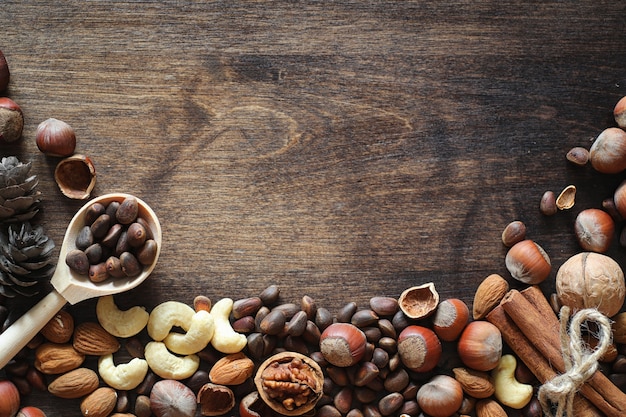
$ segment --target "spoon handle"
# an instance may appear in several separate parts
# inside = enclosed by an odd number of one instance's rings
[[[0,335],[0,370],[41,330],[48,321],[52,319],[59,310],[66,304],[67,300],[56,291],[52,291],[22,316]]]

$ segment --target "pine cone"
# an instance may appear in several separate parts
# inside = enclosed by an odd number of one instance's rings
[[[37,295],[48,282],[55,268],[51,261],[51,255],[55,245],[53,241],[44,234],[43,227],[39,226],[33,228],[30,223],[13,224],[8,227],[7,234],[0,232],[0,294],[12,299],[17,296],[31,297]]]
[[[36,190],[38,183],[38,179],[36,175],[29,176],[31,166],[31,162],[24,164],[19,161],[15,156],[3,157],[0,163],[0,222],[6,223],[15,222],[23,222],[31,219],[38,213],[38,206],[41,200],[41,193]]]

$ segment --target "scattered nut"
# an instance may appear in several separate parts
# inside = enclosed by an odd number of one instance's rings
[[[188,378],[193,375],[198,368],[200,360],[198,356],[194,354],[181,357],[174,355],[168,351],[166,345],[162,342],[153,341],[148,343],[145,348],[145,359],[154,373],[165,379],[181,380]]]
[[[131,390],[137,387],[143,381],[147,374],[148,370],[148,363],[145,359],[134,358],[127,363],[115,366],[112,353],[99,357],[98,366],[98,371],[102,379],[111,387],[120,390]]]
[[[96,307],[96,315],[101,326],[108,332],[116,337],[125,338],[131,337],[139,333],[147,325],[150,314],[146,312],[144,307],[136,306],[124,311],[119,310],[112,295],[99,297]]]
[[[420,319],[428,316],[434,312],[439,302],[439,295],[435,288],[435,284],[431,282],[419,286],[415,286],[407,289],[401,294],[398,301],[400,309],[403,311],[406,316],[412,319]]]

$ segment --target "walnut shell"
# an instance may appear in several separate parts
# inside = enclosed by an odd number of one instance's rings
[[[323,393],[324,374],[318,364],[307,356],[294,352],[287,351],[273,355],[261,364],[254,379],[255,384],[262,400],[275,411],[285,416],[299,416],[313,409]]]
[[[618,263],[606,255],[590,252],[583,252],[570,257],[559,269],[556,276],[556,292],[560,304],[568,306],[574,310],[589,308],[595,308],[606,316],[611,317],[618,313],[623,305],[626,292],[623,272]]]

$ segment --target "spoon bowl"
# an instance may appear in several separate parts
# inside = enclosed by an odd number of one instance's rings
[[[162,233],[159,221],[155,213],[145,202],[129,194],[119,193],[113,193],[101,196],[91,200],[82,207],[74,216],[69,224],[60,249],[59,258],[56,268],[51,280],[54,290],[28,311],[0,335],[0,370],[8,363],[66,303],[75,304],[86,299],[115,294],[133,289],[144,281],[154,269],[159,256],[162,242]],[[138,276],[121,278],[110,278],[102,282],[96,283],[89,280],[88,276],[76,273],[67,266],[65,259],[68,252],[76,248],[75,241],[80,231],[85,225],[85,216],[90,206],[95,203],[101,203],[105,206],[114,201],[120,202],[129,197],[133,197],[137,199],[139,208],[138,216],[146,220],[151,234],[157,245],[157,252],[154,260],[151,265],[144,266],[142,271]]]

